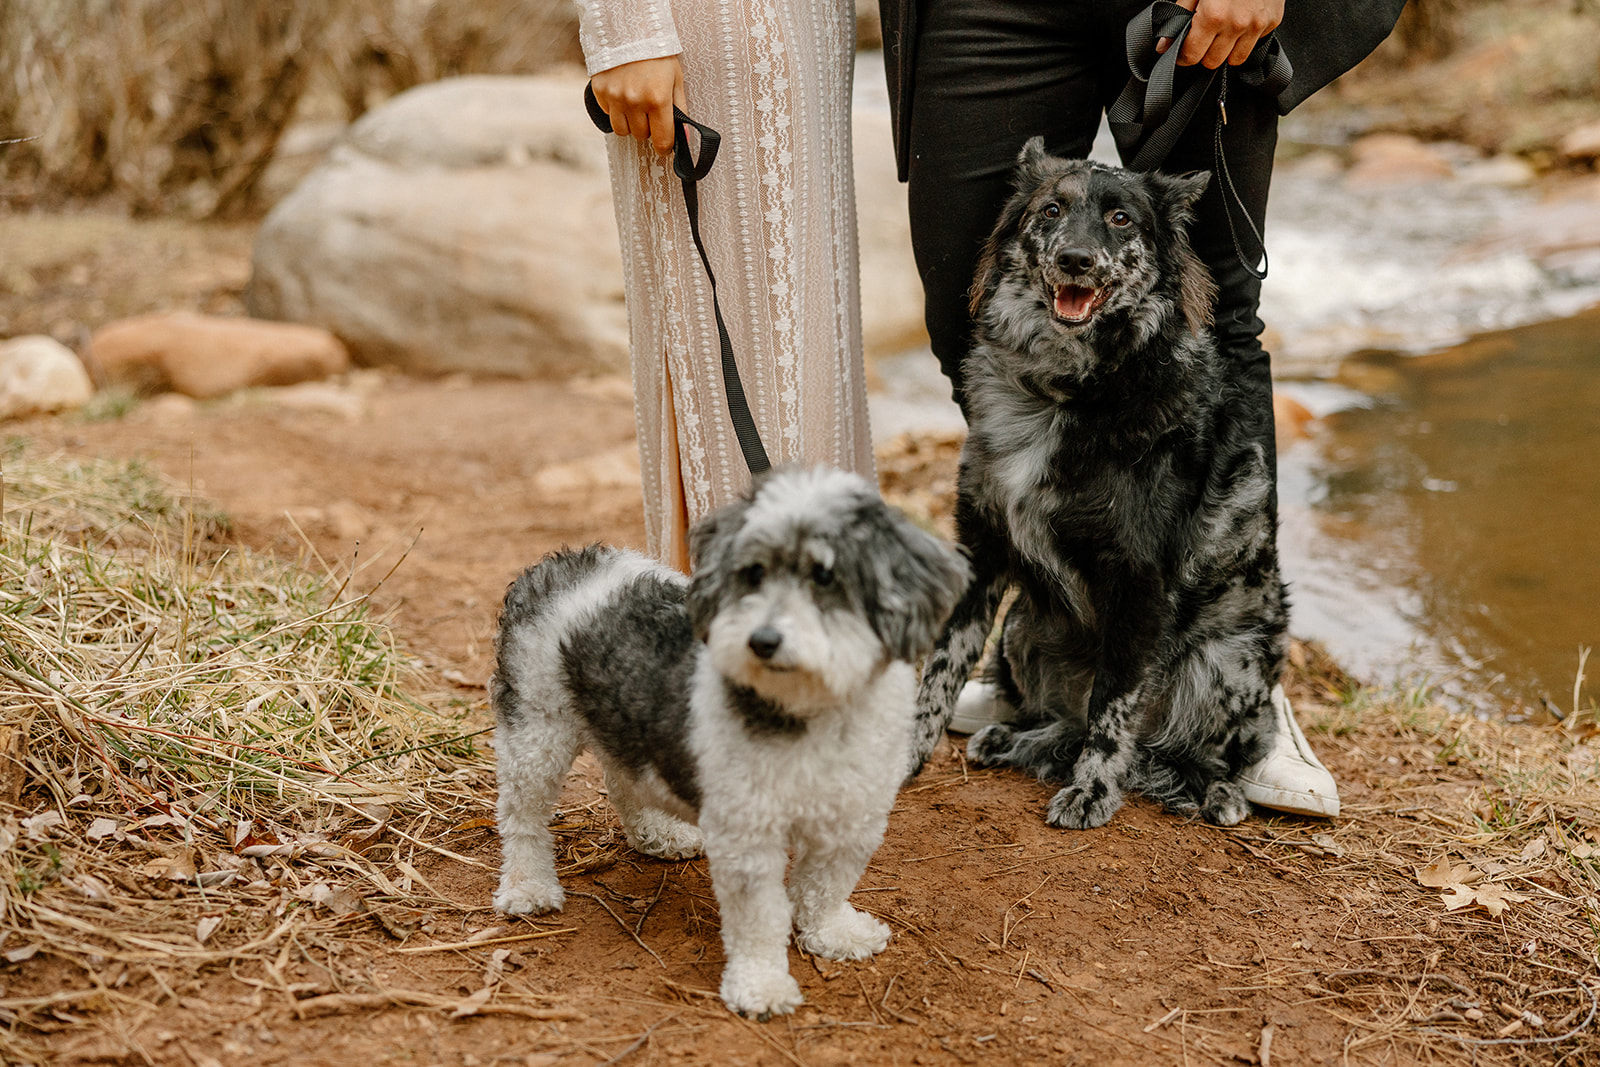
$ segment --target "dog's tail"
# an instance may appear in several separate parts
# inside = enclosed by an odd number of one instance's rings
[[[622,550],[599,544],[593,544],[580,549],[560,548],[524,570],[509,586],[504,597],[495,639],[496,667],[489,684],[490,704],[502,724],[519,704],[515,674],[507,660],[515,634],[527,632],[549,615],[562,595],[577,588],[621,554]]]

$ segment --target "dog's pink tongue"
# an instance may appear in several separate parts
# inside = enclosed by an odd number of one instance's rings
[[[1056,314],[1062,318],[1072,321],[1079,321],[1087,317],[1091,309],[1095,294],[1095,289],[1068,285],[1057,288],[1054,301]]]

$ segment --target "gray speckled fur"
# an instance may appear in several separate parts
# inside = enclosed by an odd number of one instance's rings
[[[1287,604],[1277,565],[1271,474],[1260,425],[1241,384],[1222,372],[1209,328],[1210,281],[1187,242],[1186,223],[1207,179],[1141,175],[1093,163],[1049,157],[1035,138],[1019,157],[1014,193],[984,251],[973,292],[977,342],[965,366],[970,430],[961,460],[956,515],[958,538],[974,562],[975,578],[929,657],[922,677],[916,767],[942,734],[1008,587],[1017,587],[991,674],[1020,711],[1018,722],[987,727],[969,741],[969,756],[981,764],[1015,765],[1064,786],[1048,806],[1051,824],[1079,828],[1104,824],[1118,808],[1124,787],[1137,790],[1180,812],[1231,825],[1249,811],[1235,778],[1265,752],[1276,726],[1269,699],[1285,663]],[[1056,295],[1065,286],[1098,294],[1088,317],[1063,317]]]

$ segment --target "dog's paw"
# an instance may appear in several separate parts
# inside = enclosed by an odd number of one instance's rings
[[[1015,732],[1014,728],[1004,723],[995,723],[984,727],[970,738],[967,747],[967,757],[970,762],[981,767],[993,766],[1005,762],[1009,757]]]
[[[1047,814],[1049,824],[1060,828],[1087,829],[1101,826],[1108,822],[1122,804],[1122,792],[1115,783],[1101,779],[1093,779],[1085,784],[1075,783],[1061,789],[1050,801]]]
[[[864,959],[883,951],[892,935],[889,926],[869,914],[845,904],[835,915],[809,929],[799,931],[796,940],[800,948],[807,952],[830,959],[843,961]]]
[[[1250,804],[1237,783],[1229,781],[1214,781],[1208,786],[1204,803],[1200,809],[1200,815],[1207,822],[1221,826],[1234,826],[1250,814]]]
[[[776,1015],[792,1013],[804,1000],[798,984],[786,969],[754,964],[742,964],[730,961],[723,975],[720,993],[724,1002],[729,1009],[745,1017],[764,1022]]]
[[[666,859],[685,859],[702,855],[704,848],[703,838],[698,826],[661,812],[640,815],[631,826],[625,828],[630,846],[640,853]]]
[[[495,909],[509,915],[539,914],[562,909],[564,903],[564,893],[559,884],[555,883],[546,884],[535,880],[502,878],[501,883],[493,898]]]

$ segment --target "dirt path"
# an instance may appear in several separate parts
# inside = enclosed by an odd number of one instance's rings
[[[1438,1013],[1488,1012],[1473,1031],[1488,1040],[1514,1020],[1494,1005],[1533,1006],[1551,1020],[1585,1004],[1569,974],[1593,956],[1593,935],[1576,909],[1555,916],[1571,935],[1528,942],[1528,925],[1470,910],[1449,913],[1414,873],[1458,842],[1488,784],[1469,761],[1450,762],[1451,739],[1383,719],[1356,721],[1301,674],[1294,689],[1314,740],[1343,785],[1344,815],[1333,823],[1259,816],[1230,831],[1179,821],[1134,798],[1107,828],[1081,834],[1052,830],[1040,817],[1049,790],[1015,773],[968,772],[952,744],[898,801],[886,840],[854,899],[895,927],[889,950],[865,965],[839,965],[790,953],[807,1002],[795,1016],[760,1025],[731,1017],[715,998],[722,954],[705,862],[665,863],[627,851],[586,761],[563,802],[562,838],[570,905],[553,921],[506,923],[488,907],[499,850],[492,829],[492,781],[478,781],[482,817],[428,835],[469,862],[432,857],[416,873],[429,888],[421,930],[402,946],[368,916],[284,950],[274,983],[213,966],[179,989],[143,991],[159,1012],[109,1010],[51,1043],[62,1062],[192,1064],[886,1064],[1011,1063],[1124,1065],[1469,1062],[1475,1051],[1435,1037]],[[637,482],[627,473],[632,421],[625,383],[422,382],[370,374],[342,394],[366,409],[358,418],[252,400],[200,408],[154,403],[121,420],[97,423],[38,422],[18,428],[43,446],[85,455],[144,456],[223,506],[244,546],[357,562],[368,588],[405,557],[377,593],[405,641],[481,710],[497,600],[516,571],[561,543],[642,541]],[[482,988],[487,967],[503,968],[502,988],[544,998],[544,1018],[480,1014],[463,1017],[372,991],[406,990],[457,1001]],[[937,503],[955,462],[949,448],[885,455],[886,480],[904,499]],[[1600,1046],[1578,1042],[1479,1047],[1477,1063],[1578,1062]],[[544,929],[566,933],[494,947],[407,953],[502,927],[497,937]],[[7,995],[48,982],[75,989],[95,975],[11,968]],[[313,1018],[297,997],[350,993]]]

